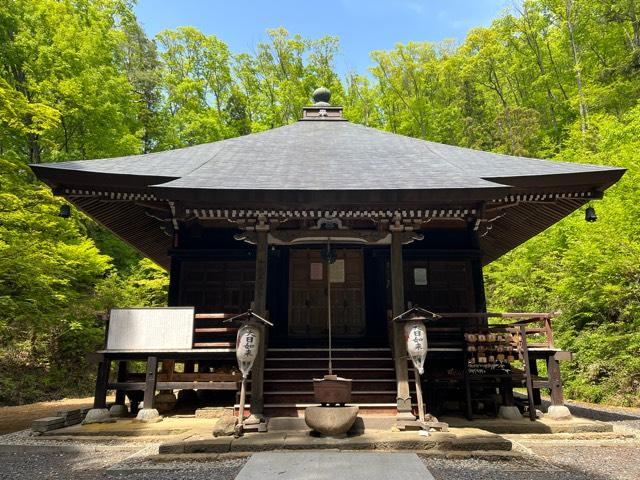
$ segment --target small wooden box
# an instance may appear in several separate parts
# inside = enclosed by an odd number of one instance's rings
[[[351,379],[342,378],[335,375],[327,375],[321,379],[314,379],[314,395],[315,401],[321,404],[334,405],[339,404],[343,405],[351,401],[351,397],[352,383]]]

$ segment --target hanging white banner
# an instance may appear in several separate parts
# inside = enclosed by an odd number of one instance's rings
[[[236,355],[240,371],[242,372],[243,378],[247,378],[248,375],[257,356],[260,342],[260,331],[255,325],[245,324],[239,328],[237,335],[236,346]]]
[[[427,334],[425,325],[421,322],[406,322],[404,329],[408,354],[412,361],[414,366],[422,376],[424,372],[424,364],[427,353]]]

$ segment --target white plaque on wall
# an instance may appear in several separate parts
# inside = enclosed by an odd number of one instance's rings
[[[425,268],[414,268],[414,284],[418,286],[428,285],[427,284],[427,269]]]
[[[134,308],[112,309],[110,315],[107,342],[107,350],[147,351],[186,350],[192,349],[193,335],[194,307],[167,307],[165,308]]]
[[[345,259],[337,259],[334,263],[330,264],[330,283],[345,283]]]
[[[312,262],[310,265],[310,280],[322,280],[323,278],[323,264],[319,262]]]

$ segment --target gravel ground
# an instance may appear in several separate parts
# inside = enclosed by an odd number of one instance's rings
[[[436,480],[615,480],[640,480],[640,463],[637,459],[638,443],[625,446],[607,447],[587,447],[576,445],[561,447],[532,447],[533,456],[506,460],[462,459],[458,460],[446,459],[422,458]]]
[[[114,449],[96,451],[72,452],[57,452],[47,449],[40,452],[4,452],[0,445],[0,480],[45,480],[62,479],[85,480],[101,480],[113,478],[121,478],[129,480],[171,480],[178,479],[201,480],[233,480],[246,462],[246,458],[233,458],[215,461],[205,461],[146,462],[142,459],[131,460],[131,451]]]
[[[46,480],[50,479],[103,480],[111,478],[125,478],[129,480],[171,480],[176,479],[203,480],[233,480],[247,461],[246,457],[224,457],[199,461],[183,459],[158,462],[148,457],[157,453],[157,444],[133,438],[121,439],[98,438],[92,439],[53,440],[31,435],[28,429],[0,436],[0,480]],[[422,456],[422,460],[437,480],[640,480],[640,410],[579,404],[570,406],[579,409],[582,416],[605,419],[614,425],[634,430],[636,438],[608,440],[584,439],[579,435],[571,437],[546,435],[538,437],[528,435],[517,448],[530,454],[509,459],[451,458],[446,459]]]
[[[233,480],[246,462],[246,458],[226,458],[221,460],[150,462],[142,456],[132,455],[130,451],[111,449],[98,452],[60,453],[48,449],[41,452],[3,452],[0,447],[0,479],[15,480],[50,479],[101,480],[112,478],[125,478],[129,480],[169,480],[178,479],[201,480]],[[423,457],[423,461],[437,480],[637,480],[640,476],[640,465],[635,459],[637,449],[636,445],[625,447],[533,447],[534,456],[504,460],[468,458],[462,459],[446,459]]]
[[[531,446],[530,450],[538,457],[546,460],[568,471],[576,472],[576,478],[625,480],[640,480],[640,460],[638,456],[640,445],[636,442],[630,442],[625,444],[586,446],[569,445],[565,446],[545,446],[543,442],[541,445]]]

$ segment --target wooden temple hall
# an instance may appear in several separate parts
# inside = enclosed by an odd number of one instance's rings
[[[224,321],[250,309],[274,325],[263,324],[258,355],[251,371],[246,403],[253,417],[300,415],[314,400],[312,380],[327,372],[330,313],[333,373],[352,379],[351,404],[359,406],[361,414],[386,414],[408,419],[417,414],[413,369],[407,355],[402,323],[391,320],[416,305],[436,315],[425,315],[428,347],[422,384],[428,413],[495,416],[503,405],[534,413],[542,389],[549,389],[553,406],[564,404],[558,362],[571,356],[554,346],[550,313],[486,313],[483,267],[596,198],[623,175],[623,169],[509,156],[440,144],[381,131],[346,121],[339,106],[331,106],[327,89],[318,89],[297,123],[263,132],[175,150],[116,158],[31,165],[36,175],[64,198],[170,272],[169,309],[113,309],[105,349],[101,350],[94,407],[104,409],[106,390],[115,390],[117,405],[129,398],[133,412],[144,399],[144,408],[154,408],[160,391],[186,398],[195,391],[211,390],[206,397],[230,407],[238,403],[239,376],[235,354],[237,324]],[[129,367],[132,361],[147,361],[146,374]],[[513,388],[527,387],[527,397],[513,396]],[[545,376],[538,375],[539,362],[546,362]]]

